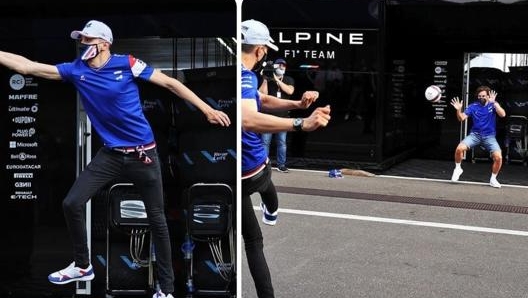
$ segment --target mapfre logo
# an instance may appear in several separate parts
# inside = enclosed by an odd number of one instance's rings
[[[8,96],[8,100],[38,100],[38,94],[9,94]]]

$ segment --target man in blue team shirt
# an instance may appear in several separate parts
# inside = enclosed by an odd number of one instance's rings
[[[74,262],[67,267],[48,276],[49,281],[55,284],[92,280],[95,276],[90,261],[87,243],[87,234],[83,211],[87,201],[109,182],[116,178],[123,177],[133,182],[138,189],[145,204],[156,254],[158,275],[160,289],[153,297],[173,297],[174,287],[174,275],[172,267],[170,239],[164,211],[162,181],[160,164],[153,132],[143,113],[136,79],[148,81],[168,89],[179,97],[189,101],[204,113],[210,123],[225,126],[230,125],[230,120],[225,113],[215,110],[205,103],[194,93],[180,82],[151,67],[142,61],[130,55],[111,54],[110,50],[113,40],[112,30],[100,21],[90,20],[81,31],[72,31],[71,38],[79,40],[82,48],[80,57],[71,62],[52,65],[35,62],[19,55],[0,51],[0,64],[22,74],[31,75],[54,80],[62,80],[72,83],[78,90],[84,107],[96,131],[100,136],[104,144],[74,183],[63,202],[64,214],[74,248]]]
[[[471,116],[473,123],[470,133],[458,145],[455,152],[455,168],[453,172],[451,180],[454,182],[458,181],[460,176],[463,172],[461,165],[464,153],[471,148],[481,145],[490,152],[491,157],[493,161],[490,182],[490,186],[500,189],[501,185],[496,179],[502,165],[502,154],[501,149],[496,139],[496,114],[500,117],[506,117],[506,112],[496,100],[497,93],[486,86],[480,86],[475,91],[478,101],[471,103],[462,113],[462,102],[457,96],[451,100],[451,104],[456,110],[457,119],[462,122]]]
[[[248,264],[256,289],[258,298],[273,298],[274,294],[270,273],[263,251],[263,240],[262,233],[254,212],[250,195],[257,192],[270,192],[267,196],[262,196],[263,201],[266,197],[272,202],[264,202],[263,209],[264,216],[269,220],[275,220],[278,206],[276,192],[271,179],[271,169],[266,149],[261,139],[261,133],[272,133],[284,131],[311,131],[327,125],[330,119],[330,106],[318,107],[308,118],[283,118],[261,112],[263,110],[288,110],[308,107],[318,98],[318,93],[314,91],[306,91],[300,101],[280,99],[271,95],[263,94],[258,91],[258,82],[256,74],[262,68],[262,62],[266,60],[268,48],[278,50],[277,46],[273,44],[273,40],[270,36],[268,28],[261,22],[254,20],[248,20],[241,23],[242,43],[241,103],[242,117],[242,215],[242,231]]]

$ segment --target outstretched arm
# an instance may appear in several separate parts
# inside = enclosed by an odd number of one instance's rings
[[[242,99],[241,103],[242,111],[242,130],[260,133],[270,133],[286,131],[293,131],[294,129],[293,123],[294,119],[290,118],[284,118],[259,112],[255,101],[250,99]],[[309,117],[303,118],[304,122],[302,126],[302,131],[312,131],[320,127],[325,127],[330,120],[330,106],[316,108]]]
[[[468,116],[460,110],[462,110],[462,102],[458,97],[454,97],[451,101],[451,104],[456,110],[457,119],[461,122],[465,120]]]
[[[506,116],[506,112],[505,111],[496,100],[497,92],[493,90],[491,90],[490,93],[490,102],[493,103],[494,107],[496,112],[499,117],[504,117]]]
[[[291,100],[281,99],[271,95],[260,93],[260,97],[262,104],[262,109],[266,111],[282,111],[296,109],[306,109],[318,98],[319,94],[317,91],[306,91],[303,95],[300,101],[298,100]]]
[[[181,98],[188,101],[202,111],[207,118],[209,122],[214,124],[218,124],[222,126],[229,126],[231,122],[228,116],[224,112],[214,109],[207,104],[203,101],[191,90],[179,81],[167,75],[156,69],[150,78],[150,81],[162,87],[166,88]]]
[[[32,75],[48,79],[58,80],[62,79],[56,66],[32,61],[22,56],[15,54],[7,52],[0,51],[0,64],[21,74],[28,75]]]

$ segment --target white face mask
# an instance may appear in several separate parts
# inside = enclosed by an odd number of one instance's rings
[[[275,70],[275,74],[278,76],[283,76],[285,72],[285,70],[280,68],[276,68]]]

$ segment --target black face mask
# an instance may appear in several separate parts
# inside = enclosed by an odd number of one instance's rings
[[[256,62],[256,63],[252,69],[252,71],[256,73],[260,72],[260,71],[266,64],[267,52],[263,57],[263,58]]]
[[[85,44],[81,44],[78,46],[81,60],[86,61],[91,59],[97,56],[100,52],[98,48],[98,44],[93,44],[89,45]]]

